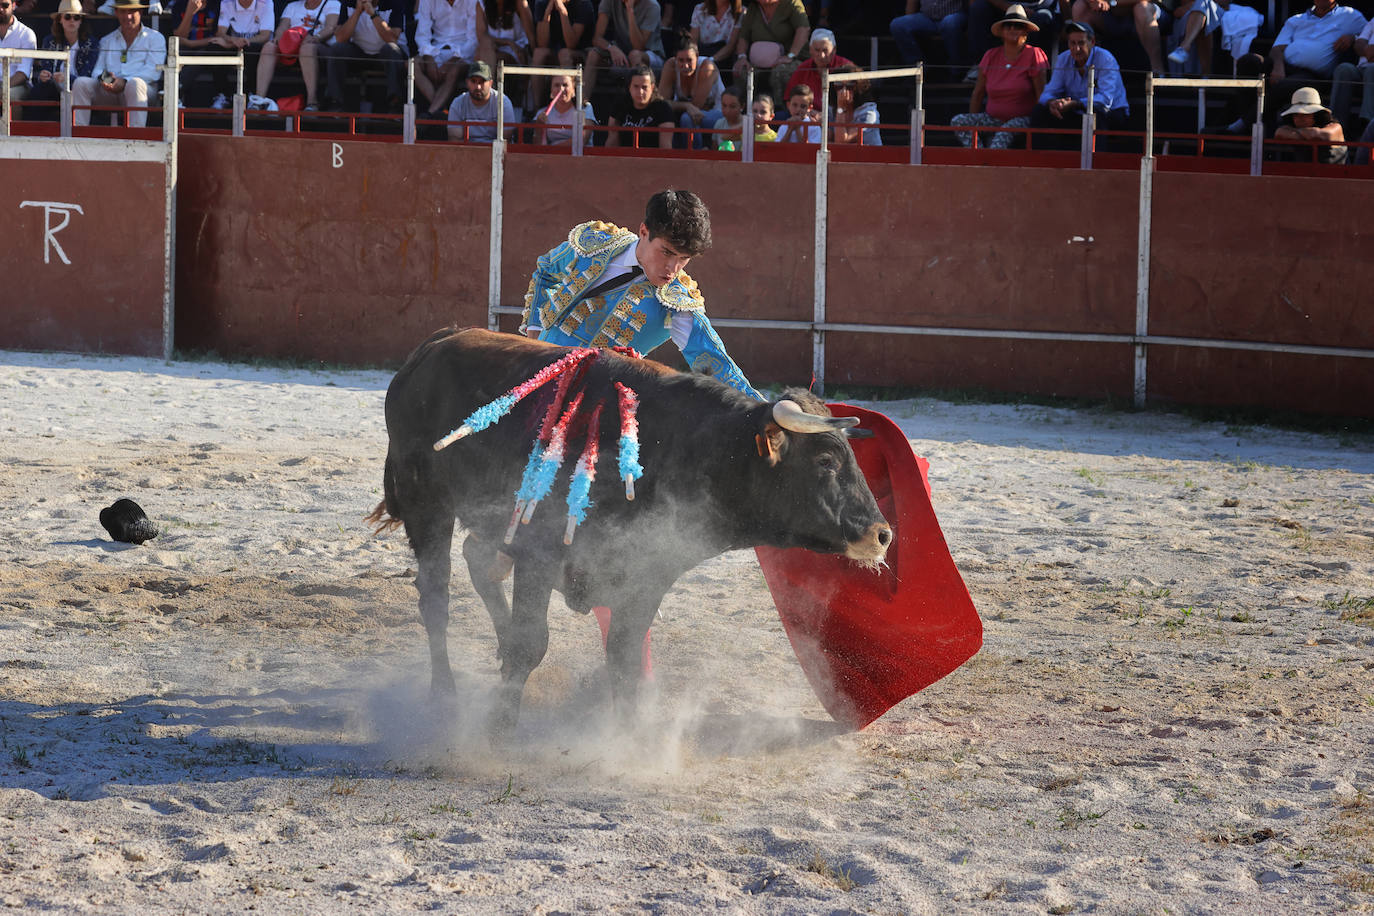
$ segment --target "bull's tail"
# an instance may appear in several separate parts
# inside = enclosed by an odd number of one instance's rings
[[[384,498],[363,521],[374,526],[374,536],[379,536],[399,528],[403,523],[397,504],[394,480],[393,458],[389,450],[384,466]]]

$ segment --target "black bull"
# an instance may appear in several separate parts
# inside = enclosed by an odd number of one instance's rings
[[[385,525],[403,524],[417,558],[419,606],[429,641],[434,693],[452,693],[455,687],[447,652],[451,544],[455,519],[470,532],[462,548],[471,579],[495,626],[503,680],[489,726],[498,734],[515,725],[525,681],[544,656],[548,645],[547,606],[557,587],[576,611],[604,605],[613,611],[605,650],[613,697],[621,715],[633,712],[639,685],[641,644],[665,594],[683,572],[726,550],[768,545],[842,554],[867,564],[880,564],[892,535],[860,471],[842,429],[858,421],[831,417],[822,402],[803,391],[788,391],[783,408],[803,408],[799,417],[754,400],[710,378],[674,371],[660,364],[601,350],[578,379],[585,410],[603,401],[599,437],[603,452],[589,510],[570,546],[564,545],[566,487],[555,487],[508,546],[504,542],[524,464],[557,383],[551,382],[519,403],[502,422],[436,451],[434,444],[472,413],[571,351],[511,335],[471,329],[439,332],[417,348],[390,383],[385,407],[389,444],[384,476],[384,500],[372,517]],[[630,502],[615,469],[620,426],[614,381],[630,386],[640,397],[640,461],[645,471]],[[558,477],[565,482],[585,440],[586,429],[569,434],[568,459]],[[509,606],[501,583],[512,559],[514,576]]]

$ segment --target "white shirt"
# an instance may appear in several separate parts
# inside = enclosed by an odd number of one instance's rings
[[[479,0],[456,0],[451,4],[445,0],[418,0],[416,11],[416,42],[418,55],[439,58],[452,57],[452,53],[442,53],[442,49],[446,47],[463,59],[473,59],[477,50],[476,19]]]
[[[126,80],[140,78],[151,86],[161,80],[162,72],[157,68],[166,63],[166,40],[160,33],[143,25],[131,44],[127,44],[118,29],[104,36],[100,42],[100,54],[95,69],[96,76],[108,72]]]
[[[0,48],[33,50],[37,49],[36,35],[32,29],[15,18],[9,28],[4,38],[0,39]],[[11,61],[11,72],[22,72],[26,78],[32,79],[33,58],[24,58]]]
[[[371,16],[359,15],[350,41],[370,56],[378,54],[386,44],[382,39]],[[382,21],[390,25],[392,10],[389,5],[376,8],[377,15],[381,17]],[[406,44],[405,30],[400,30],[401,34],[396,40],[399,45],[404,48]],[[340,24],[344,18],[341,13]]]
[[[288,27],[305,27],[311,34],[318,35],[323,29],[326,21],[330,15],[338,17],[341,8],[338,0],[324,0],[314,9],[307,8],[306,0],[295,0],[285,7],[281,19],[288,21]]]
[[[226,35],[249,38],[263,31],[272,32],[275,26],[274,9],[271,0],[251,0],[246,9],[238,0],[223,0],[219,11],[218,26],[227,28]]]

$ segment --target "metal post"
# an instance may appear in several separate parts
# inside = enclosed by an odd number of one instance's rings
[[[416,108],[414,102],[414,69],[415,61],[414,57],[409,57],[406,62],[407,72],[406,102],[403,107],[403,144],[414,144],[416,140]]]
[[[488,287],[488,328],[494,331],[498,329],[499,322],[497,309],[500,305],[501,288],[500,275],[502,248],[502,203],[504,183],[504,159],[506,143],[504,137],[504,107],[501,101],[504,84],[504,63],[499,61],[497,69],[497,132],[492,144],[490,206],[489,226],[490,234]]]
[[[915,104],[911,114],[910,139],[910,164],[919,165],[923,160],[924,117],[923,102],[923,62],[917,64],[917,72],[915,78]]]
[[[822,92],[818,101],[821,114],[821,129],[820,154],[828,153],[829,117],[829,106],[827,102],[829,95],[830,76],[828,69],[822,73]]]
[[[584,90],[582,65],[578,64],[576,68],[576,75],[574,79],[575,87],[575,103],[576,109],[575,120],[576,130],[572,140],[572,155],[579,157],[583,155],[584,149],[586,122],[584,106]]]
[[[751,67],[747,72],[746,78],[745,108],[743,115],[741,144],[742,150],[742,161],[748,163],[754,162],[755,150],[755,136],[756,130],[752,108],[755,89],[754,79],[755,75]]]
[[[1201,134],[1206,126],[1206,87],[1199,87],[1197,91],[1198,105],[1196,123],[1196,127],[1197,133]]]
[[[817,152],[815,171],[815,207],[814,222],[815,230],[814,267],[813,352],[812,385],[817,396],[824,394],[825,340],[822,328],[826,320],[826,262],[828,207],[828,171],[829,153],[825,146],[823,134],[821,149]]]
[[[1096,66],[1088,67],[1087,105],[1081,123],[1080,154],[1080,169],[1085,170],[1092,170],[1095,123],[1095,94]]]
[[[1154,94],[1155,90],[1153,74],[1146,74],[1146,96],[1147,100],[1145,146],[1143,156],[1148,159],[1153,157],[1154,125]]]
[[[176,123],[179,112],[179,85],[180,75],[179,52],[179,38],[172,36],[167,43],[167,53],[166,64],[162,67],[163,77],[164,110],[163,119],[163,141],[170,144],[173,140],[176,132]],[[126,127],[128,114],[126,109]]]
[[[10,86],[12,61],[8,56],[3,59],[3,85],[0,89],[0,105],[3,109],[0,113],[0,137],[10,137],[10,125],[12,110],[11,84]]]
[[[1262,174],[1263,148],[1263,115],[1265,84],[1262,78],[1257,86],[1257,110],[1255,122],[1252,126],[1251,147],[1251,161],[1250,174],[1257,177]]]
[[[1146,403],[1147,361],[1146,346],[1143,340],[1148,335],[1149,323],[1149,298],[1152,201],[1152,189],[1155,160],[1151,154],[1142,157],[1138,211],[1137,292],[1136,301],[1136,342],[1134,346],[1133,401],[1136,408],[1143,408]]]
[[[66,73],[60,93],[60,116],[59,135],[64,138],[70,138],[72,134],[73,112],[72,81],[75,68],[76,46],[68,50]]]

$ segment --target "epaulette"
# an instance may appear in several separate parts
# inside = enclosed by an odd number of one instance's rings
[[[593,220],[575,226],[570,232],[568,238],[569,243],[577,254],[584,257],[595,256],[624,243],[628,239],[637,238],[634,232],[603,221]]]
[[[677,311],[704,312],[704,296],[699,292],[697,282],[684,272],[679,272],[678,276],[657,290],[656,294],[659,301],[665,306]]]

